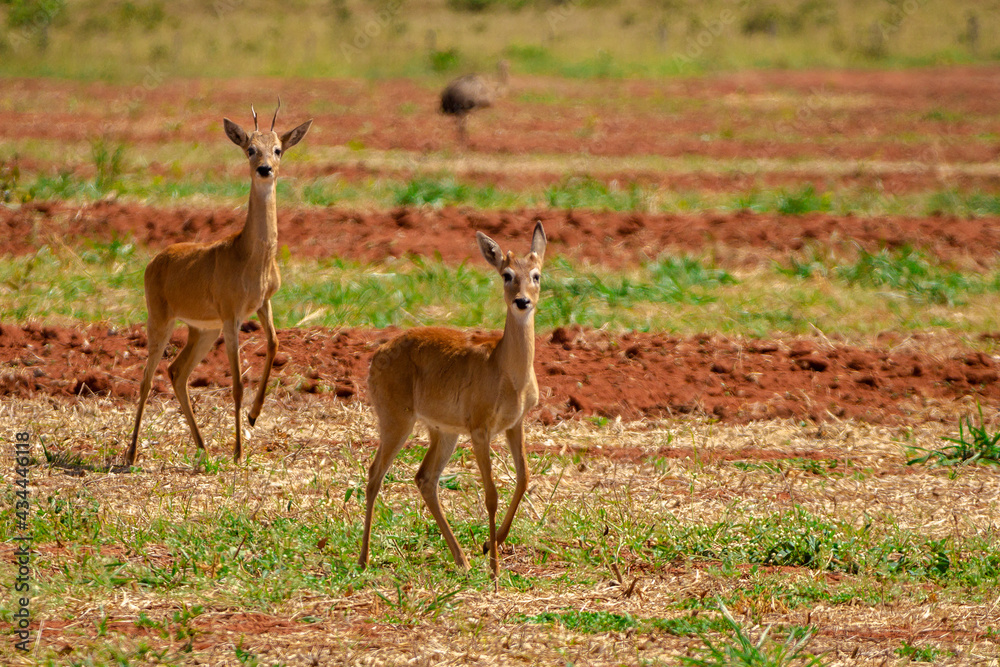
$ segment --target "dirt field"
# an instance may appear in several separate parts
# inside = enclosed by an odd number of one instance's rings
[[[987,162],[998,157],[992,115],[997,68],[985,66],[898,71],[749,72],[662,82],[588,81],[513,78],[510,97],[471,121],[474,151],[499,154],[584,153],[608,156],[652,155],[708,157],[726,159],[745,157],[815,157],[843,159],[915,160],[950,163]],[[287,104],[282,115],[290,122],[304,115],[316,118],[310,141],[314,146],[342,145],[356,139],[371,149],[433,151],[454,147],[454,127],[437,112],[437,90],[423,88],[412,82],[236,80],[166,82],[150,89],[40,80],[8,81],[3,93],[0,126],[9,137],[87,141],[104,131],[133,145],[204,142],[206,128],[220,126],[219,109],[231,109],[234,120],[249,121],[249,89],[254,100],[272,100],[280,93]]]
[[[665,253],[710,254],[726,265],[758,264],[785,258],[810,246],[826,247],[848,255],[860,247],[870,252],[907,246],[924,250],[941,260],[982,267],[991,265],[1000,249],[1000,218],[961,219],[951,216],[920,218],[841,216],[817,213],[791,216],[746,212],[681,214],[657,214],[545,209],[503,212],[458,208],[406,208],[373,212],[330,208],[284,210],[280,215],[280,242],[298,257],[337,257],[373,262],[392,256],[440,254],[445,261],[455,263],[472,258],[476,250],[470,240],[477,229],[518,243],[527,240],[533,220],[543,221],[550,244],[550,252],[612,268],[633,265]],[[35,252],[42,245],[78,244],[86,240],[105,242],[122,238],[155,249],[183,240],[214,240],[239,229],[246,214],[227,209],[160,208],[110,202],[81,206],[46,202],[0,211],[0,227],[8,237],[6,252],[19,255]]]
[[[883,332],[866,340],[775,334],[758,339],[631,333],[567,326],[539,332],[535,365],[542,396],[528,423],[532,484],[501,563],[505,574],[495,592],[479,557],[468,575],[456,573],[411,480],[419,463],[420,440],[399,460],[383,497],[373,570],[355,568],[364,475],[378,434],[365,402],[367,366],[374,349],[398,330],[303,328],[281,329],[272,387],[258,425],[248,430],[249,463],[229,461],[233,423],[228,365],[220,343],[191,376],[209,457],[198,459],[163,369],[184,342],[179,329],[161,365],[141,439],[140,471],[120,468],[146,352],[144,326],[14,320],[0,321],[0,414],[33,434],[34,560],[36,657],[0,649],[4,664],[673,664],[702,645],[699,632],[719,636],[723,599],[755,639],[770,625],[781,642],[803,627],[826,665],[905,665],[923,655],[937,664],[998,666],[996,519],[1000,490],[994,469],[908,466],[917,447],[938,448],[979,405],[990,429],[1000,409],[1000,360],[990,353],[1000,332]],[[757,72],[658,82],[515,79],[513,96],[471,120],[472,148],[457,152],[452,127],[434,111],[434,91],[410,82],[304,81],[167,82],[150,90],[47,80],[9,80],[0,89],[0,130],[26,177],[63,172],[93,179],[87,143],[102,133],[131,147],[134,162],[122,178],[245,176],[218,128],[223,113],[280,91],[292,119],[316,117],[299,161],[286,165],[292,179],[336,178],[356,184],[426,173],[430,162],[464,181],[520,189],[563,180],[579,159],[597,181],[716,192],[810,184],[826,189],[869,188],[882,193],[991,192],[1000,186],[995,116],[996,66],[889,72]],[[280,205],[280,243],[298,260],[341,258],[365,262],[437,252],[448,265],[475,258],[475,229],[521,247],[535,219],[545,222],[550,254],[609,270],[631,269],[665,252],[709,256],[722,267],[763,267],[817,247],[841,257],[909,246],[971,274],[997,269],[1000,218],[694,210],[675,214],[541,208],[503,211],[458,207],[360,208]],[[214,240],[238,228],[245,214],[228,203],[191,197],[169,206],[111,197],[97,201],[38,201],[0,207],[4,256],[28,257],[46,246],[74,252],[90,244],[126,240],[152,252],[174,242]],[[460,449],[442,495],[463,546],[473,552],[482,541],[483,511],[474,459]],[[242,332],[242,363],[252,390],[264,355],[260,326],[249,321]],[[513,484],[507,456],[498,440],[494,457],[504,494]],[[0,545],[0,575],[14,572],[10,529]],[[648,166],[650,156],[674,160],[671,174]],[[365,158],[343,153],[350,142]]]
[[[708,336],[686,339],[656,334],[629,333],[619,337],[588,330],[558,328],[539,341],[535,364],[543,394],[535,418],[548,425],[562,419],[594,415],[631,420],[692,414],[735,423],[774,418],[808,419],[815,422],[844,419],[893,424],[950,419],[976,401],[993,406],[1000,402],[999,363],[986,353],[965,351],[957,340],[918,334],[907,339],[886,335],[875,348],[861,348],[821,339],[731,340]],[[30,397],[41,395],[85,400],[93,395],[135,400],[145,361],[145,331],[140,325],[120,332],[101,325],[71,330],[63,327],[4,325],[0,334],[0,390],[9,396]],[[398,332],[391,330],[352,330],[294,329],[279,332],[280,352],[276,359],[276,381],[293,391],[326,396],[330,400],[365,400],[368,363],[376,346]],[[194,387],[229,387],[229,365],[221,337],[206,361],[195,370],[192,381]],[[260,370],[265,344],[253,321],[243,343],[244,367],[252,379]],[[185,334],[180,328],[162,366],[182,348]],[[164,369],[155,384],[156,391],[171,393]]]

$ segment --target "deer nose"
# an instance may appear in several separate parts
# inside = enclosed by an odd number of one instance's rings
[[[266,165],[261,165],[256,170],[259,175],[263,177],[269,177],[273,172],[272,166]]]
[[[523,297],[519,297],[514,299],[514,304],[518,309],[523,310],[527,310],[531,304],[531,300],[527,298]]]

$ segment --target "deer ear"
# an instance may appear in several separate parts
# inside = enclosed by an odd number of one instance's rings
[[[532,237],[531,252],[538,256],[539,263],[543,262],[545,249],[547,244],[547,239],[541,222],[537,221]]]
[[[300,142],[310,128],[313,121],[312,118],[299,126],[283,134],[280,138],[283,150],[290,148]]]
[[[477,231],[476,236],[479,247],[486,261],[500,271],[503,265],[504,257],[501,249],[497,243],[481,232]]]
[[[243,149],[246,149],[249,144],[249,138],[245,131],[236,123],[227,118],[224,118],[224,127],[226,134],[231,140],[235,144],[239,146]]]

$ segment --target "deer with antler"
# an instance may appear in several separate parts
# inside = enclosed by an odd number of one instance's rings
[[[243,150],[249,160],[251,184],[246,222],[241,230],[222,240],[206,243],[183,242],[171,245],[154,257],[146,267],[144,281],[147,310],[147,358],[131,442],[125,456],[127,465],[135,464],[140,425],[154,376],[178,319],[189,327],[187,343],[168,368],[170,380],[198,449],[204,451],[204,443],[195,420],[188,394],[187,381],[193,369],[206,355],[222,331],[231,371],[236,423],[235,430],[234,460],[239,461],[242,453],[241,410],[243,388],[238,347],[238,332],[243,321],[255,312],[266,334],[266,356],[261,380],[247,419],[252,426],[259,416],[278,343],[274,327],[270,299],[280,285],[280,275],[276,261],[277,239],[276,182],[279,165],[284,152],[301,141],[311,126],[310,120],[279,136],[273,129],[280,104],[279,99],[270,130],[265,132],[258,130],[257,115],[253,107],[254,131],[249,134],[228,118],[224,118],[224,129],[229,139]]]
[[[413,328],[383,345],[373,354],[368,382],[370,399],[378,420],[380,443],[368,473],[365,522],[359,562],[362,567],[367,566],[374,505],[389,466],[402,449],[417,420],[421,420],[429,430],[429,447],[416,475],[416,483],[427,506],[436,521],[458,565],[466,570],[470,566],[443,513],[438,498],[439,477],[454,451],[460,434],[469,434],[484,488],[490,538],[483,546],[483,553],[489,552],[492,576],[498,576],[498,545],[505,541],[519,504],[525,492],[529,476],[524,448],[524,417],[538,401],[538,387],[533,366],[535,344],[534,325],[546,239],[541,223],[535,225],[529,254],[517,259],[511,251],[504,255],[498,243],[477,231],[477,241],[484,258],[502,275],[506,317],[503,335],[484,335],[437,327]],[[491,470],[491,440],[504,432],[517,476],[513,495],[499,531],[496,526],[498,497]]]

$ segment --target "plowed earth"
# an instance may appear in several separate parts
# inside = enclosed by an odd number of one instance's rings
[[[332,208],[306,208],[279,212],[279,241],[298,257],[338,257],[368,262],[410,254],[429,255],[439,252],[443,260],[456,263],[479,255],[472,240],[476,230],[510,241],[512,245],[527,241],[535,220],[543,221],[553,254],[559,254],[613,268],[637,264],[669,251],[690,254],[711,253],[717,261],[743,264],[765,262],[817,245],[852,254],[859,246],[870,252],[907,246],[922,249],[937,258],[963,265],[991,266],[1000,250],[1000,217],[966,219],[949,216],[917,218],[840,216],[816,213],[799,216],[737,212],[662,214],[583,210],[552,210],[490,211],[448,207],[440,209],[408,208],[372,212]],[[40,246],[123,240],[158,249],[175,242],[215,240],[240,229],[246,214],[239,209],[160,208],[106,201],[82,206],[45,202],[9,209],[0,207],[0,233],[5,239],[4,252],[18,255],[35,252]]]
[[[544,423],[585,414],[632,419],[694,413],[732,422],[789,417],[822,421],[832,418],[856,418],[881,424],[952,417],[948,404],[1000,403],[1000,363],[988,355],[966,351],[930,353],[935,341],[918,336],[904,341],[887,334],[876,347],[862,348],[816,339],[741,341],[706,336],[691,338],[632,333],[617,337],[598,331],[560,328],[538,339],[535,365],[542,393],[537,416]],[[118,331],[95,325],[78,328],[3,325],[0,335],[0,393],[10,396],[49,394],[65,398],[95,394],[134,400],[145,361],[145,334],[141,325]],[[328,330],[315,328],[282,330],[274,378],[290,390],[342,400],[365,397],[369,358],[377,345],[399,332],[392,330]],[[230,386],[231,380],[222,338],[191,377],[193,387]],[[244,325],[243,368],[250,378],[258,377],[264,354],[263,337],[255,321]],[[169,361],[183,345],[184,334],[177,331],[166,356]],[[158,392],[171,392],[164,368],[154,385]]]
[[[797,160],[872,160],[888,166],[878,177],[842,171],[830,176],[759,171],[752,175],[687,173],[673,186],[715,189],[820,178],[825,188],[851,184],[909,191],[930,187],[990,188],[996,185],[995,91],[1000,67],[966,67],[888,72],[751,72],[663,82],[555,81],[515,76],[512,95],[473,120],[471,153],[682,157]],[[877,422],[935,416],[936,406],[969,397],[997,404],[998,362],[954,341],[931,345],[926,340],[886,338],[869,349],[818,339],[751,341],[559,330],[540,336],[536,366],[543,392],[539,418],[546,420],[578,414],[635,417],[695,412],[735,421],[773,417],[855,417]],[[1000,246],[1000,219],[918,218],[731,213],[651,214],[548,209],[499,212],[457,208],[375,211],[281,208],[280,241],[297,257],[341,257],[366,262],[402,255],[439,253],[444,261],[457,262],[475,256],[471,233],[479,229],[515,244],[525,241],[534,219],[544,221],[553,253],[613,268],[632,266],[667,251],[707,255],[725,265],[752,265],[783,258],[817,244],[844,253],[910,245],[967,268],[994,266]],[[220,110],[248,108],[247,89],[296,101],[285,118],[315,117],[309,146],[360,145],[370,150],[451,151],[455,130],[436,110],[436,89],[406,81],[177,81],[147,88],[45,80],[7,80],[0,96],[0,137],[23,140],[85,142],[103,134],[137,149],[168,143],[195,145],[218,127]],[[4,325],[0,335],[1,391],[8,394],[109,395],[132,400],[145,356],[142,325],[114,333],[101,326],[67,329],[42,325]],[[43,245],[77,245],[123,238],[155,250],[177,241],[217,239],[239,227],[245,214],[237,208],[164,207],[106,201],[85,205],[49,201],[0,210],[0,233],[6,254],[30,254]],[[295,390],[348,398],[363,397],[368,357],[389,331],[282,330],[277,381]],[[307,174],[361,179],[379,174],[379,168],[304,160],[288,168]],[[553,180],[557,174],[520,174],[509,168],[465,175],[489,183],[535,184]],[[194,372],[195,385],[215,386],[229,383],[220,347]],[[599,176],[672,186],[665,176],[640,170]],[[255,378],[262,352],[259,332],[250,332],[243,350]],[[947,165],[968,165],[957,180],[940,181]]]
[[[514,76],[510,94],[493,108],[476,114],[471,121],[471,150],[514,155],[534,153],[581,153],[610,156],[645,155],[709,157],[719,159],[792,156],[842,159],[989,162],[1000,153],[995,137],[994,99],[1000,67],[981,66],[883,72],[859,71],[750,72],[664,81],[574,81]],[[87,142],[103,134],[134,145],[203,142],[210,127],[221,133],[220,108],[238,122],[249,122],[249,90],[255,100],[284,98],[286,124],[308,116],[315,119],[309,142],[318,145],[358,144],[377,150],[436,151],[455,147],[454,124],[439,113],[438,89],[406,80],[375,82],[324,80],[236,80],[169,81],[153,86],[122,86],[42,80],[6,80],[0,102],[0,137]]]

